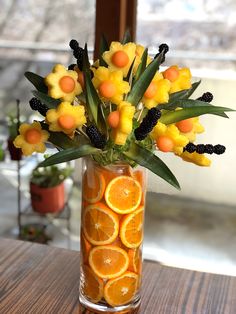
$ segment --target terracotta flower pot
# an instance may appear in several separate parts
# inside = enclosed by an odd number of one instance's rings
[[[8,149],[10,154],[11,160],[21,160],[22,156],[22,152],[21,149],[15,147],[13,143],[13,140],[9,138],[8,141]]]
[[[56,213],[62,211],[64,207],[65,203],[65,193],[64,184],[62,181],[62,183],[54,187],[46,188],[40,187],[32,183],[30,183],[31,204],[33,209],[34,210],[39,213],[43,214],[50,213]]]

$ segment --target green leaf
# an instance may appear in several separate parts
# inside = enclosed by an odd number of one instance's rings
[[[150,151],[133,142],[130,146],[130,147],[129,151],[123,152],[124,155],[130,159],[134,161],[140,165],[148,169],[176,188],[180,190],[180,186],[177,180],[173,174],[164,162],[158,157]]]
[[[86,144],[87,145],[83,145],[77,148],[69,148],[65,150],[59,152],[51,156],[39,164],[38,167],[45,167],[73,160],[89,155],[98,153],[100,150],[90,145]]]
[[[159,56],[151,62],[141,75],[139,79],[135,82],[129,94],[128,93],[127,101],[131,103],[136,106],[137,106],[140,101],[142,98],[145,92],[152,80],[158,69],[163,57],[163,52],[161,52]]]
[[[127,29],[124,34],[122,41],[122,43],[123,45],[132,41],[131,34],[129,29]]]
[[[57,99],[55,99],[39,91],[32,91],[33,95],[37,98],[43,103],[50,109],[55,109],[59,105],[61,101]]]
[[[137,71],[135,75],[135,80],[136,82],[144,71],[146,67],[147,62],[148,50],[147,48],[146,48],[143,53],[141,60],[141,62],[138,67]]]
[[[103,109],[102,104],[99,104],[98,107],[98,125],[97,123],[98,128],[103,134],[107,134],[108,136],[107,131],[107,127],[106,120],[104,112],[104,107]]]
[[[107,41],[104,35],[102,34],[100,42],[99,51],[99,65],[102,66],[106,67],[108,66],[106,62],[105,61],[102,56],[104,52],[109,50],[109,46]]]
[[[205,107],[210,106],[210,107],[214,106],[212,104],[197,100],[189,99],[188,100],[184,99],[180,99],[178,100],[177,100],[173,103],[164,105],[158,106],[159,109],[170,110],[174,110],[177,108],[190,108]],[[212,114],[227,118],[229,117],[223,112],[218,112],[216,113],[212,113]]]
[[[94,86],[93,85],[91,80],[90,65],[88,57],[87,45],[86,43],[84,50],[83,67],[83,71],[85,80],[86,98],[86,103],[88,108],[88,112],[90,120],[94,120],[97,126],[98,118],[98,107],[101,102],[101,101]]]
[[[168,104],[171,104],[180,99],[188,99],[194,92],[198,87],[200,85],[201,81],[200,81],[193,83],[191,88],[186,90],[178,91],[180,92],[173,93],[170,95]]]
[[[133,76],[133,72],[135,60],[137,58],[134,58],[133,62],[132,62],[128,72],[127,75],[124,80],[130,83],[128,84],[131,86],[132,86]]]
[[[37,90],[43,93],[47,93],[48,91],[48,89],[44,81],[44,78],[32,72],[25,72],[25,74],[24,74],[27,79],[34,85]]]
[[[175,123],[182,120],[202,115],[207,114],[216,114],[223,113],[226,111],[235,111],[232,109],[224,107],[212,106],[207,105],[205,106],[194,106],[187,108],[188,107],[181,109],[183,110],[171,111],[166,113],[162,115],[159,121],[165,124],[170,124]],[[189,102],[192,104],[192,100],[185,100],[186,104]],[[199,101],[194,101],[197,102]]]

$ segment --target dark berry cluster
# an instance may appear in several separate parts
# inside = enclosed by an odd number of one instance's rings
[[[86,128],[86,133],[94,146],[97,148],[102,149],[105,147],[106,142],[105,135],[104,135],[99,131],[95,125],[91,125]]]
[[[44,104],[42,104],[40,100],[35,97],[33,97],[29,102],[31,109],[39,112],[41,115],[46,116],[46,114],[49,108]]]
[[[213,100],[213,96],[212,93],[208,92],[205,93],[200,97],[196,99],[198,100],[209,103]]]
[[[196,145],[193,143],[189,143],[185,146],[184,150],[190,153],[197,152],[198,154],[202,154],[206,153],[207,154],[211,154],[215,153],[215,154],[219,155],[224,153],[226,149],[225,146],[218,144],[214,146],[215,145],[209,144],[200,144]]]
[[[68,66],[68,70],[74,70],[74,69],[76,65],[77,64],[71,64]]]
[[[143,119],[143,120],[138,128],[137,127],[134,132],[136,140],[143,140],[152,130],[161,116],[161,112],[159,109],[155,108],[151,108]]]
[[[163,43],[159,46],[159,52],[155,55],[154,59],[156,59],[160,54],[162,52],[164,53],[161,63],[164,63],[165,61],[165,55],[169,50],[169,46],[167,44]]]
[[[84,49],[80,47],[78,42],[74,39],[72,39],[69,44],[70,48],[73,50],[73,54],[74,56],[77,60],[77,64],[79,69],[82,71],[83,63],[83,59]]]

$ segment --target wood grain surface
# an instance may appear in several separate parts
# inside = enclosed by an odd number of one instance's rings
[[[78,298],[79,268],[79,253],[77,252],[41,245],[18,241],[0,238],[0,314],[55,314],[79,313],[87,314],[92,313],[80,307]],[[167,267],[151,262],[144,262],[144,275],[141,308],[135,313],[142,314],[188,314],[192,313],[197,314],[236,314],[236,277],[232,277],[198,272]]]

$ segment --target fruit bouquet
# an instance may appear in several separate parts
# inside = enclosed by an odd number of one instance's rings
[[[143,224],[146,186],[144,169],[148,169],[178,189],[180,185],[174,175],[160,157],[162,153],[172,153],[177,157],[200,166],[210,166],[210,161],[205,154],[222,154],[226,150],[222,144],[195,144],[196,136],[205,130],[199,120],[200,115],[211,114],[227,118],[226,112],[232,109],[212,105],[213,94],[207,92],[197,99],[190,98],[201,82],[192,82],[190,69],[174,65],[165,69],[161,68],[169,49],[166,44],[161,44],[154,58],[148,55],[148,49],[132,42],[126,33],[122,42],[112,42],[109,46],[105,38],[101,39],[99,59],[93,63],[89,62],[87,47],[81,48],[76,40],[71,40],[70,45],[77,64],[71,64],[68,68],[60,64],[55,65],[51,72],[45,78],[30,72],[25,73],[26,78],[35,86],[34,96],[29,103],[32,109],[37,111],[42,115],[42,119],[31,124],[22,124],[19,129],[19,133],[14,142],[16,147],[21,148],[24,155],[46,151],[45,142],[51,142],[59,151],[44,161],[39,166],[47,166],[83,157],[82,184],[81,257],[80,302],[90,309],[113,312],[135,308],[140,303],[140,294],[142,257]]]

